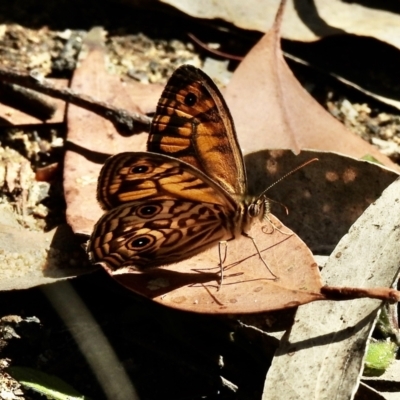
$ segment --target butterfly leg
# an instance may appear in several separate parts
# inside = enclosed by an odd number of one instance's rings
[[[219,259],[220,271],[220,280],[218,288],[218,292],[221,288],[223,283],[223,265],[226,259],[227,255],[227,242],[226,240],[224,241],[220,241],[218,244]],[[222,255],[221,248],[223,244],[224,246],[224,253],[222,258]]]
[[[279,278],[278,276],[274,274],[267,264],[262,255],[253,237],[244,232],[242,232],[242,235],[252,240],[254,246],[262,262],[270,273],[274,278],[273,280],[278,280]]]

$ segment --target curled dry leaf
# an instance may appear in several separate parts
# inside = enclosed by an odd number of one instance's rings
[[[234,73],[225,93],[225,97],[234,118],[241,145],[245,154],[263,149],[290,149],[297,153],[303,149],[310,149],[336,152],[358,158],[370,155],[386,166],[398,170],[398,166],[372,146],[354,134],[350,132],[338,121],[318,104],[296,79],[284,60],[280,46],[280,26],[283,8],[278,13],[274,25],[252,49],[247,55]]]
[[[400,19],[398,13],[390,11],[391,6],[387,5],[388,10],[368,7],[363,5],[335,0],[330,1],[318,0],[312,2],[288,0],[285,9],[285,13],[281,28],[282,38],[287,39],[284,46],[286,58],[321,71],[379,101],[400,108],[397,89],[397,66],[400,55],[399,27]],[[179,0],[162,0],[195,17],[206,18],[220,18],[243,28],[265,32],[266,28],[272,25],[275,12],[279,5],[280,0],[251,1],[244,3],[236,0],[228,3],[205,1],[190,2]],[[208,49],[213,53],[227,56],[223,51]],[[242,59],[238,56],[229,55],[230,59]],[[189,33],[192,39],[199,44],[199,40]],[[206,47],[204,43],[200,45]]]
[[[379,7],[369,7],[359,2],[345,2],[338,0],[315,0],[311,2],[303,1],[288,0],[282,30],[282,37],[290,40],[313,41],[322,37],[347,33],[362,36],[371,36],[400,48],[400,17],[398,13],[385,10],[385,6]],[[160,0],[164,3],[171,5],[192,16],[205,19],[213,19],[218,18],[229,22],[241,28],[263,32],[273,23],[273,16],[281,0],[249,0],[244,3],[240,0],[235,0],[228,2],[217,2],[210,0],[205,0],[193,2],[182,0]]]
[[[264,390],[265,398],[284,399],[333,398],[350,399],[355,391],[359,381],[367,339],[371,331],[378,310],[382,304],[380,300],[358,299],[347,302],[318,302],[301,307],[297,312],[294,325],[289,334],[285,336],[269,371]],[[400,180],[397,180],[385,190],[380,198],[367,209],[338,244],[322,271],[323,280],[330,286],[355,286],[367,288],[390,287],[398,275],[400,254]],[[296,379],[296,387],[287,386],[284,394],[278,388],[283,379],[287,380]],[[310,381],[310,375],[316,378]],[[335,374],[331,371],[342,371]]]
[[[59,163],[53,163],[43,167],[39,167],[36,169],[35,176],[36,180],[40,182],[49,182],[53,180],[56,176],[57,173],[59,169],[60,168]]]

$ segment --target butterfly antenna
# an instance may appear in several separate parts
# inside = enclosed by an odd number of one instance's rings
[[[260,196],[264,195],[264,194],[274,186],[294,173],[300,169],[306,166],[311,163],[320,160],[317,158],[313,158],[298,166],[284,175],[280,178],[265,189]],[[286,210],[288,209],[284,206]]]

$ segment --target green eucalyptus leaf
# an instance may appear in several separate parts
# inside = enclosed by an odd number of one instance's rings
[[[47,397],[47,399],[54,400],[89,400],[89,398],[81,394],[64,381],[57,377],[31,368],[25,367],[14,366],[8,368],[7,372],[24,387],[39,393]]]

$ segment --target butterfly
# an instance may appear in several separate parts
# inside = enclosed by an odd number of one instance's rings
[[[183,65],[176,70],[170,78],[160,98],[151,126],[148,141],[148,152],[123,152],[110,157],[103,166],[98,181],[97,198],[105,213],[96,224],[88,245],[88,253],[92,262],[101,264],[111,271],[127,268],[139,270],[171,264],[191,257],[219,243],[246,235],[255,219],[266,220],[270,211],[270,203],[264,192],[258,196],[249,196],[243,156],[240,149],[232,117],[223,97],[216,85],[205,73],[191,65]]]

